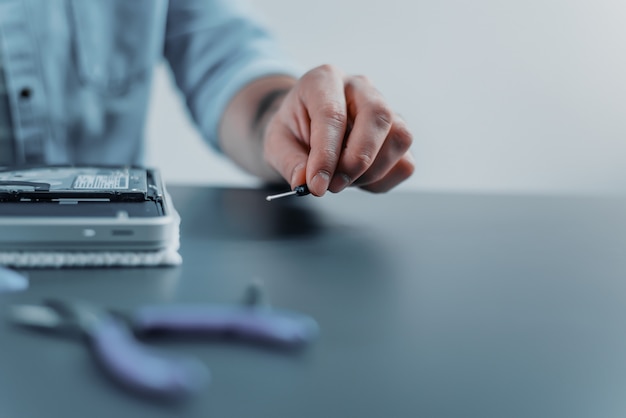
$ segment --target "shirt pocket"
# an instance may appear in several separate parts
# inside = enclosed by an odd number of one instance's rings
[[[148,77],[152,68],[162,54],[162,43],[164,31],[167,5],[165,0],[69,0],[68,9],[71,31],[72,55],[78,78],[82,84],[95,90],[104,95],[122,95],[128,93],[134,85]]]

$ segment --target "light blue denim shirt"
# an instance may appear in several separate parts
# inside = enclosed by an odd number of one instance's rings
[[[191,115],[205,139],[217,148],[217,131],[222,112],[235,93],[254,79],[271,74],[296,74],[298,70],[279,49],[267,30],[254,17],[249,7],[235,0],[0,0],[0,43],[6,86],[15,150],[16,164],[142,164],[144,152],[144,127],[154,66],[164,58],[171,67],[176,84],[185,98]]]

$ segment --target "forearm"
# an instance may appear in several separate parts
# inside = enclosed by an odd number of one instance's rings
[[[263,154],[263,143],[265,128],[269,120],[277,110],[284,96],[293,86],[297,82],[293,77],[277,75],[265,77],[254,81],[241,90],[228,105],[221,119],[219,130],[219,143],[224,153],[243,169],[265,181],[272,182],[284,181],[277,171],[270,167],[265,160]]]

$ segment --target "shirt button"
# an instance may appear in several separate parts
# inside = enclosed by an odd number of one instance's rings
[[[29,87],[24,87],[20,90],[19,94],[20,98],[24,100],[26,100],[30,98],[32,96],[33,92],[31,88]]]

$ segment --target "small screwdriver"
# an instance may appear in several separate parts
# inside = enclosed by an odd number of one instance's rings
[[[303,184],[296,187],[291,191],[274,195],[270,195],[266,197],[266,200],[269,201],[289,196],[304,196],[310,194],[310,192],[307,185]]]

